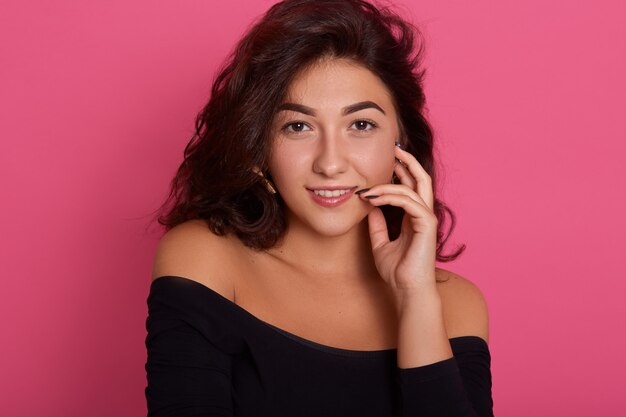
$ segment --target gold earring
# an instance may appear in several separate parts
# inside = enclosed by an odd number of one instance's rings
[[[272,194],[276,194],[277,191],[269,179],[267,179],[263,172],[259,170],[258,173],[263,179],[265,183],[267,190]]]

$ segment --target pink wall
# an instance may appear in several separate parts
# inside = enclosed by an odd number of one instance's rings
[[[164,196],[193,126],[193,117],[207,98],[214,71],[241,33],[272,1],[232,0],[222,6],[212,1],[158,2],[148,1],[80,2],[42,1],[4,2],[0,5],[0,180],[3,195],[0,248],[3,281],[0,299],[0,414],[15,416],[128,416],[145,414],[145,305],[158,229],[144,229],[151,213]],[[626,372],[624,323],[624,242],[626,128],[623,122],[626,64],[624,8],[619,1],[544,2],[538,1],[404,1],[428,36],[427,94],[445,168],[445,197],[459,218],[454,242],[468,244],[467,252],[454,263],[439,265],[472,279],[481,287],[490,305],[495,413],[501,416],[624,416],[623,376]]]

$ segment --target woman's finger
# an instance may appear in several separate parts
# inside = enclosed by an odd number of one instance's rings
[[[402,195],[408,197],[431,212],[432,210],[422,198],[420,195],[406,186],[395,184],[380,184],[368,189],[368,191],[361,194],[360,197],[365,200],[370,199],[378,198],[384,195]]]
[[[380,208],[374,206],[374,209],[369,213],[368,218],[368,223],[371,245],[374,251],[379,248],[383,246],[389,242],[389,237],[388,230],[384,216]]]
[[[430,176],[419,163],[415,157],[408,152],[403,150],[396,146],[395,149],[396,157],[407,166],[406,167],[415,180],[417,184],[415,189],[420,196],[427,204],[428,208],[433,209],[433,195],[432,180]]]
[[[426,204],[423,200],[415,191],[407,186],[399,184],[380,184],[372,187],[368,189],[368,191],[361,194],[360,197],[364,198],[368,198],[368,196],[387,194],[400,194],[405,195],[422,204]]]
[[[396,175],[400,181],[400,183],[405,185],[411,189],[416,190],[417,183],[406,167],[400,162],[396,162],[394,167],[394,171]]]
[[[432,222],[437,223],[437,219],[430,209],[422,203],[420,203],[405,195],[397,194],[385,194],[369,199],[370,203],[376,206],[387,205],[387,204],[403,208],[406,213],[413,218],[422,222]],[[413,231],[416,233],[419,232],[423,232],[423,230],[419,230],[416,226],[416,222],[410,222],[414,227]]]

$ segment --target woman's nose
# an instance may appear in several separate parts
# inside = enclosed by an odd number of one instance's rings
[[[314,172],[326,176],[331,177],[346,171],[347,170],[348,162],[347,155],[345,154],[346,150],[342,143],[342,139],[340,134],[332,133],[322,135],[319,139],[313,166]]]

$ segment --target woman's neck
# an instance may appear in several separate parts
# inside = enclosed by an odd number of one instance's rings
[[[343,284],[350,285],[354,284],[361,285],[365,282],[371,282],[373,277],[378,277],[373,257],[369,235],[367,218],[356,227],[347,233],[339,236],[325,236],[317,233],[309,227],[294,222],[290,223],[280,244],[268,251],[270,255],[298,271],[312,284],[321,286]]]

